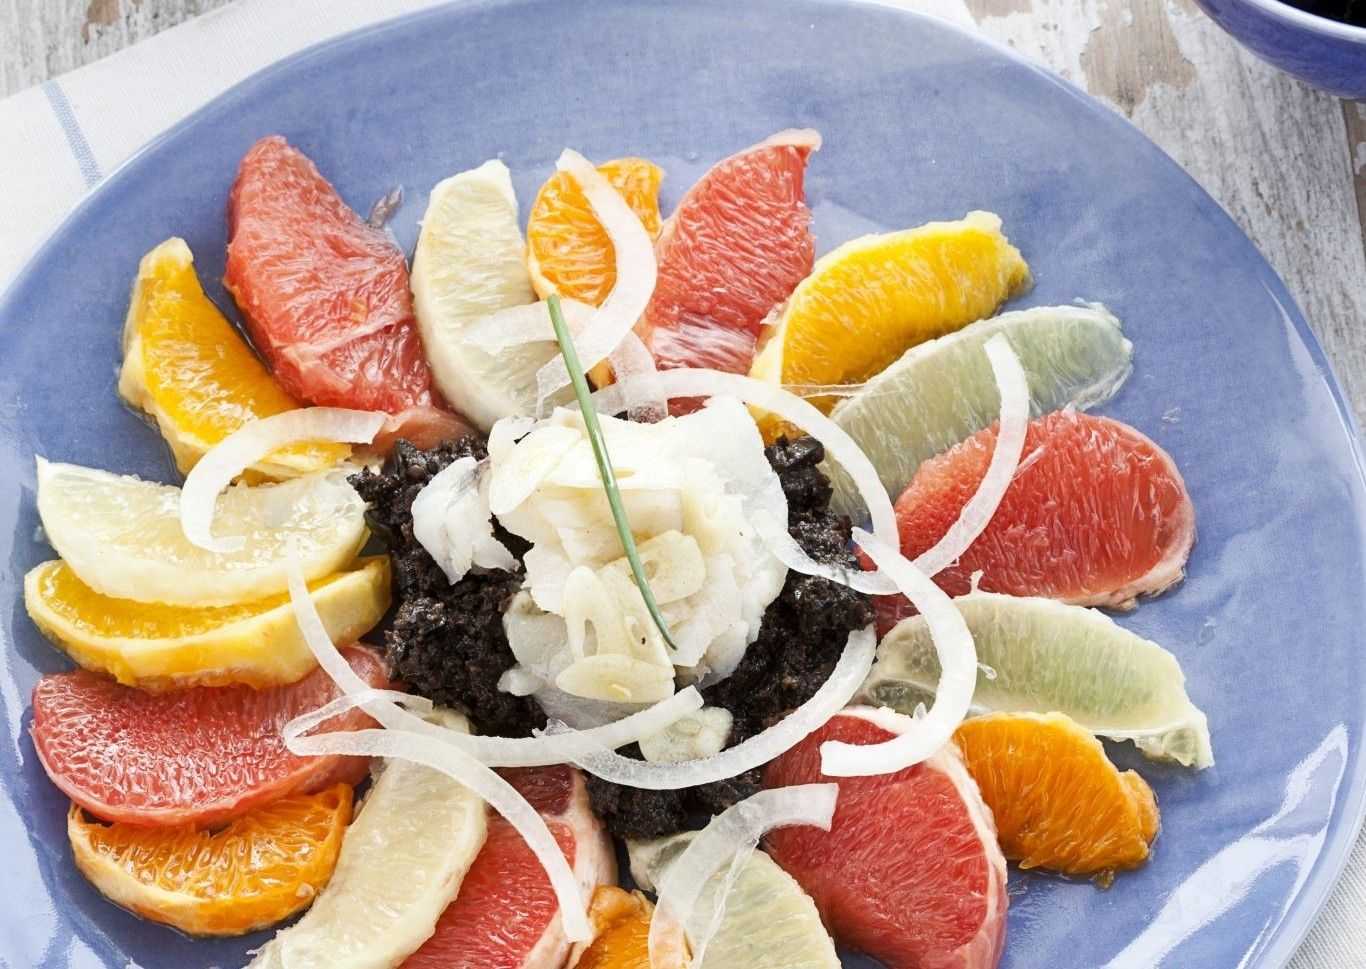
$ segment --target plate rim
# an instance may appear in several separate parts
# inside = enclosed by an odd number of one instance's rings
[[[1366,491],[1366,458],[1361,427],[1322,345],[1295,298],[1258,245],[1220,203],[1176,159],[1113,106],[974,27],[903,6],[898,0],[787,0],[812,7],[838,8],[854,11],[879,11],[953,33],[963,40],[1025,70],[1083,104],[1092,113],[1137,135],[1177,176],[1189,182],[1255,255],[1263,284],[1314,363],[1318,377],[1328,391],[1345,435],[1357,484]],[[447,0],[354,28],[299,49],[250,74],[198,106],[140,146],[88,187],[70,209],[44,236],[0,290],[0,333],[9,319],[20,292],[37,274],[39,264],[47,260],[76,221],[150,156],[203,121],[204,116],[307,61],[340,48],[377,41],[376,35],[401,31],[416,21],[442,19],[455,10],[488,11],[545,4],[583,3],[591,0]],[[1257,945],[1263,946],[1247,969],[1284,969],[1321,915],[1342,875],[1366,823],[1366,749],[1359,743],[1349,746],[1344,781],[1334,805],[1341,803],[1335,823],[1330,809],[1323,846],[1279,918]],[[635,0],[665,7],[688,4],[689,0]],[[1356,689],[1366,700],[1366,677],[1362,677]]]

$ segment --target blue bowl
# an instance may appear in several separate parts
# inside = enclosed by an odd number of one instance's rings
[[[1196,0],[1197,4],[1228,33],[1254,53],[1287,73],[1327,92],[1349,99],[1366,99],[1366,28],[1346,24],[1305,12],[1279,0]]]

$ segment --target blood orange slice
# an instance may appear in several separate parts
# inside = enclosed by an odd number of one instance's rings
[[[485,844],[462,882],[459,894],[439,918],[434,934],[402,964],[402,969],[560,969],[571,952],[559,919],[557,900],[544,870],[520,835],[504,819],[490,813]],[[588,895],[598,885],[615,882],[616,866],[611,844],[589,805],[585,784],[579,772],[565,765],[505,771],[504,775],[543,816]]]
[[[814,244],[804,190],[804,176],[808,155],[820,146],[819,135],[812,130],[784,132],[716,164],[687,193],[665,223],[656,245],[659,274],[655,291],[638,327],[661,368],[706,367],[737,373],[749,373],[763,319],[792,292],[813,266]]]
[[[1064,409],[1030,421],[1021,464],[987,528],[955,564],[940,572],[934,580],[952,596],[970,592],[973,574],[980,571],[979,589],[1016,596],[1040,596],[1080,605],[1131,608],[1139,595],[1156,595],[1180,581],[1195,538],[1194,510],[1181,476],[1170,456],[1139,431],[1111,419]],[[912,558],[934,545],[959,515],[985,473],[995,446],[995,425],[923,464],[896,504],[903,553]],[[910,611],[904,600],[892,596],[879,604],[879,621],[887,627]]]
[[[286,749],[279,732],[288,721],[333,699],[339,693],[325,672],[317,670],[294,684],[257,691],[249,686],[201,687],[156,694],[120,685],[110,678],[84,670],[43,676],[33,691],[33,740],[50,779],[77,804],[101,819],[136,825],[210,825],[223,822],[291,793],[317,791],[340,781],[358,782],[369,767],[365,758],[295,756]],[[355,671],[372,686],[384,686],[388,680],[381,660],[368,650],[350,646],[344,652]],[[366,714],[353,710],[327,722],[323,729],[357,729],[370,723]]]
[[[830,832],[808,827],[776,829],[765,838],[771,853],[813,899],[828,927],[843,946],[873,956],[890,969],[981,969],[995,966],[1002,951],[1007,903],[1005,862],[996,841],[994,822],[952,744],[925,762],[893,774],[833,779],[821,775],[819,747],[827,739],[867,745],[889,739],[914,722],[891,712],[851,707],[767,767],[764,784],[769,787],[837,780],[841,790]]]
[[[386,430],[428,445],[444,437],[459,436],[464,429],[458,418],[442,410],[433,392],[415,321],[404,255],[382,231],[368,224],[350,209],[309,159],[278,135],[259,140],[243,158],[229,198],[228,217],[230,240],[224,281],[243,313],[253,338],[283,388],[296,397],[321,405],[383,411],[395,416]]]

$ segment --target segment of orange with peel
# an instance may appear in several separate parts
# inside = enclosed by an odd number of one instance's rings
[[[1003,853],[1024,868],[1041,868],[1071,875],[1097,875],[1107,878],[1117,871],[1136,868],[1145,862],[1160,825],[1156,797],[1146,782],[1133,771],[1120,772],[1109,760],[1096,737],[1062,714],[1000,713],[968,719],[954,734],[969,771],[994,815]]]
[[[172,237],[143,257],[133,288],[125,324],[119,393],[129,404],[153,417],[172,451],[179,469],[185,473],[214,445],[247,423],[299,407],[299,403],[275,383],[273,377],[203,290],[193,267],[193,256],[184,240]],[[249,479],[281,479],[324,468],[344,459],[350,452],[345,445],[320,443],[297,445],[282,449],[252,469]]]
[[[1000,217],[988,212],[973,212],[960,221],[929,223],[916,228],[851,240],[818,260],[765,331],[762,347],[752,366],[751,376],[799,388],[858,384],[875,376],[912,347],[992,314],[1005,300],[1025,289],[1032,278],[1024,259],[1002,232]],[[815,395],[811,401],[828,412],[837,400],[831,395]]]
[[[601,305],[616,282],[615,248],[576,181],[566,172],[558,172],[543,184],[533,202],[527,228],[527,265],[536,293],[543,298],[553,293],[591,305]],[[597,169],[622,196],[641,221],[651,238],[657,237],[662,227],[657,197],[664,170],[640,157],[609,160]]]
[[[316,794],[289,796],[236,819],[213,833],[193,826],[151,827],[98,823],[73,804],[68,815],[68,832],[76,865],[106,898],[146,919],[167,924],[194,935],[215,936],[239,935],[274,924],[306,907],[331,876],[352,811],[352,787],[342,782]]]

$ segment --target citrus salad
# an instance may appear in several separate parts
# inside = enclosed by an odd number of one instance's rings
[[[398,192],[362,219],[297,148],[268,136],[246,153],[229,196],[226,276],[245,334],[203,293],[187,243],[173,237],[146,254],[137,270],[123,335],[119,395],[158,427],[185,478],[179,487],[37,457],[37,512],[56,557],[26,575],[24,601],[36,626],[80,668],[42,677],[33,692],[32,741],[50,779],[70,800],[68,828],[74,863],[113,904],[191,934],[228,937],[279,926],[251,955],[251,967],[354,969],[769,969],[838,967],[837,945],[898,969],[996,966],[1006,945],[1007,863],[1109,884],[1147,860],[1160,823],[1156,796],[1138,773],[1116,769],[1101,740],[1132,743],[1145,758],[1200,769],[1213,763],[1209,732],[1175,656],[1108,617],[1180,582],[1196,534],[1191,500],[1171,457],[1139,430],[1094,413],[1130,375],[1132,346],[1107,308],[1088,303],[999,311],[1032,283],[1028,265],[991,212],[850,240],[817,259],[803,180],[820,136],[786,130],[715,165],[661,218],[661,168],[637,157],[594,164],[566,149],[521,223],[508,167],[495,159],[432,187],[411,265],[383,227]]]

